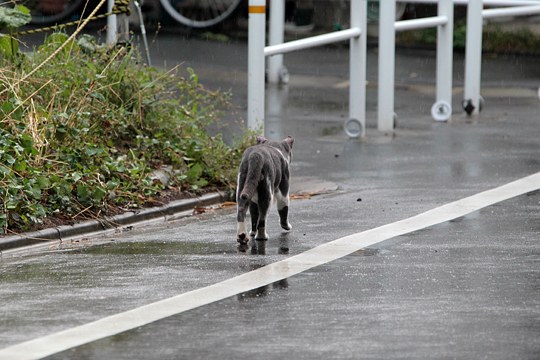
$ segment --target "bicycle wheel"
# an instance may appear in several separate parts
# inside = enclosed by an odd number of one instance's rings
[[[30,11],[31,17],[32,15],[31,23],[38,25],[49,25],[54,24],[66,19],[71,15],[82,5],[84,0],[23,0],[16,3],[26,6]]]
[[[242,0],[160,0],[163,7],[171,17],[180,23],[189,27],[196,28],[207,28],[217,25],[231,15],[238,7]]]

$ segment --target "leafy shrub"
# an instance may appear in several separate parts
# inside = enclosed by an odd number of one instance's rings
[[[123,48],[111,49],[97,45],[93,38],[86,35],[68,43],[57,56],[30,75],[26,76],[69,39],[61,32],[48,37],[43,45],[30,54],[14,56],[0,56],[0,209],[0,226],[4,234],[10,230],[27,230],[51,216],[62,216],[71,219],[107,214],[114,209],[140,206],[161,192],[164,186],[152,178],[152,171],[166,165],[175,169],[170,185],[181,190],[197,190],[208,186],[231,187],[240,157],[246,145],[245,139],[236,146],[226,145],[220,136],[211,136],[205,129],[219,118],[221,109],[228,104],[226,95],[206,90],[198,81],[196,74],[190,70],[188,78],[181,78],[178,69],[164,71],[142,65],[136,51]]]

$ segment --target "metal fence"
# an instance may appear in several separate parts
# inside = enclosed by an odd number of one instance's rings
[[[438,121],[448,121],[452,116],[453,39],[454,5],[467,5],[467,30],[465,62],[465,76],[463,108],[470,116],[480,112],[482,99],[480,91],[483,19],[504,16],[530,15],[540,13],[540,0],[397,0],[410,3],[438,3],[438,16],[411,20],[395,21],[396,0],[380,1],[379,38],[378,107],[377,116],[377,126],[380,131],[393,131],[395,122],[394,104],[395,32],[430,27],[437,27],[437,47],[436,100],[431,109],[431,116]],[[283,54],[289,52],[346,40],[350,41],[349,77],[350,81],[349,100],[349,117],[344,126],[346,133],[351,137],[364,136],[366,115],[366,52],[367,0],[351,0],[350,18],[351,28],[291,42],[283,43],[284,23],[284,0],[270,0],[270,26],[269,46],[265,46],[266,30],[266,0],[249,0],[248,79],[248,128],[255,129],[263,127],[265,114],[265,59],[269,56],[268,82],[278,82],[284,79]],[[503,8],[483,9],[484,4]]]
[[[284,0],[271,0],[270,33],[270,41],[272,45],[265,47],[266,9],[266,0],[249,0],[248,79],[248,128],[257,129],[264,125],[265,105],[265,57],[270,56],[268,80],[274,82],[279,81],[282,64],[282,54],[288,52],[309,48],[346,40],[350,40],[350,75],[349,118],[359,126],[359,132],[358,136],[363,135],[365,127],[366,51],[367,4],[366,0],[351,0],[351,29],[339,31],[294,41],[283,43],[284,15]]]

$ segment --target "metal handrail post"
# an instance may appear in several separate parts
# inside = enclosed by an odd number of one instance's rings
[[[265,55],[264,55],[266,24],[266,0],[249,0],[248,39],[248,96],[247,127],[252,130],[263,130],[265,111]]]
[[[440,107],[439,111],[440,118],[435,119],[445,121],[450,118],[452,111],[452,94],[453,72],[453,22],[454,7],[453,0],[440,0],[438,4],[438,15],[447,17],[447,22],[443,25],[439,25],[437,29],[437,47],[436,94],[436,106]]]
[[[361,129],[360,136],[365,136],[366,92],[366,69],[367,35],[366,31],[367,27],[367,1],[361,0],[351,0],[351,12],[350,16],[351,28],[359,28],[361,31],[361,35],[350,39],[350,71],[349,75],[350,79],[349,100],[349,119],[357,119],[361,125]]]
[[[395,64],[395,9],[396,7],[395,0],[380,1],[379,34],[378,79],[378,130],[386,132],[394,130],[394,98]]]
[[[269,45],[273,45],[282,44],[284,41],[284,32],[285,10],[285,0],[271,0],[269,23]],[[285,81],[280,75],[284,73],[283,64],[283,54],[279,54],[270,57],[268,60],[268,83],[277,83]]]
[[[480,108],[480,93],[481,71],[482,41],[482,30],[483,24],[482,11],[483,7],[482,0],[470,0],[468,5],[467,12],[465,62],[464,96],[463,105],[466,112],[470,115],[477,115]]]
[[[109,46],[113,46],[116,44],[117,40],[117,18],[116,14],[112,14],[112,13],[114,6],[114,0],[108,0],[107,5],[107,11],[111,14],[107,16],[106,44]]]

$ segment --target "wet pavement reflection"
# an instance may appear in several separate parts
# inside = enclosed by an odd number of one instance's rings
[[[268,240],[256,240],[252,237],[247,244],[239,244],[237,248],[239,253],[249,253],[253,255],[267,255],[267,248]],[[277,254],[282,255],[289,255],[289,234],[291,234],[287,232],[281,234],[277,239]],[[273,244],[276,242],[273,239],[272,244],[272,250],[275,250]]]
[[[267,296],[272,289],[277,289],[281,290],[288,289],[289,285],[288,279],[285,279],[275,282],[270,285],[266,285],[246,292],[241,293],[236,296],[239,301],[244,301],[248,300],[252,298],[258,298],[262,297]]]

